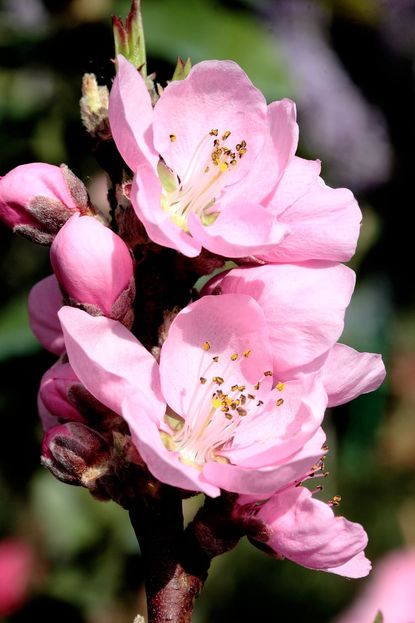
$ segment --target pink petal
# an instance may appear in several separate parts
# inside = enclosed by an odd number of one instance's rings
[[[188,225],[191,233],[205,248],[212,252],[228,257],[243,257],[248,255],[259,254],[273,248],[282,241],[287,232],[285,226],[278,223],[273,215],[259,204],[253,203],[247,198],[242,202],[233,203],[221,205],[219,200],[217,206],[220,213],[214,224],[204,227],[197,215],[189,214]]]
[[[306,567],[327,571],[336,569],[340,571],[339,567],[348,563],[367,546],[367,535],[360,524],[350,522],[342,517],[335,517],[331,507],[327,504],[313,498],[311,492],[303,486],[289,489],[279,494],[274,496],[264,504],[256,515],[256,519],[263,521],[271,532],[271,536],[267,543],[276,553]],[[348,571],[353,573],[353,564]]]
[[[232,385],[255,385],[264,372],[269,370],[271,361],[267,346],[268,334],[264,317],[256,302],[249,297],[242,295],[225,295],[221,297],[207,296],[191,304],[179,313],[170,327],[167,339],[162,347],[160,361],[160,370],[163,393],[169,406],[177,413],[184,417],[194,405],[195,397],[208,392],[212,393],[211,385],[213,377],[223,377],[225,390]],[[270,389],[271,378],[266,376],[262,384],[263,390]],[[249,357],[244,357],[242,352],[251,350]],[[236,361],[230,360],[233,354],[239,355]],[[201,378],[206,378],[206,385],[201,385]],[[213,360],[214,355],[219,357],[218,363]],[[203,349],[206,343],[208,350]]]
[[[361,213],[358,205],[352,193],[346,189],[333,189],[325,185],[322,179],[318,179],[301,198],[283,211],[278,213],[278,206],[269,204],[269,208],[277,217],[279,222],[288,228],[289,232],[282,242],[271,252],[258,254],[260,258],[272,262],[299,262],[311,259],[331,261],[348,261],[354,253],[360,229]]]
[[[154,145],[168,165],[182,180],[200,142],[213,129],[218,129],[219,137],[226,131],[232,132],[228,142],[232,146],[245,140],[247,144],[247,152],[237,169],[240,178],[249,168],[263,145],[268,126],[267,107],[264,97],[253,85],[241,68],[233,61],[205,61],[195,65],[186,80],[171,82],[164,91],[154,109]],[[177,139],[172,143],[169,135],[174,135]]]
[[[28,301],[29,323],[33,333],[42,345],[51,352],[59,356],[64,352],[65,348],[63,334],[57,313],[63,304],[62,295],[59,285],[55,276],[50,275],[37,283],[31,290],[29,294]]]
[[[306,194],[312,184],[316,182],[319,176],[321,168],[321,164],[319,160],[313,161],[294,156],[288,164],[283,176],[273,194],[269,199],[267,203],[276,215],[283,214],[286,209]]]
[[[372,568],[371,562],[365,556],[364,552],[360,552],[346,563],[342,565],[336,567],[325,569],[325,571],[338,575],[352,579],[356,579],[366,577],[370,572]],[[369,623],[373,623],[372,619]]]
[[[268,133],[263,147],[244,178],[239,180],[232,190],[239,200],[245,200],[248,195],[251,201],[266,204],[269,197],[273,192],[279,181],[285,175],[285,171],[290,165],[297,147],[298,139],[298,126],[296,122],[296,108],[294,102],[287,99],[271,103],[268,107]]]
[[[133,182],[131,190],[131,202],[138,217],[143,224],[149,237],[156,243],[176,250],[182,253],[188,257],[194,257],[200,254],[202,246],[200,242],[195,239],[172,222],[170,214],[161,209],[161,185],[158,177],[150,165],[144,164],[138,167]]]
[[[118,66],[118,71],[111,90],[109,102],[109,118],[112,135],[119,151],[127,164],[134,172],[141,161],[148,161],[155,167],[158,161],[158,155],[154,149],[152,139],[152,132],[153,110],[149,93],[143,79],[135,67],[120,54],[117,58]]]
[[[283,461],[297,452],[313,437],[322,422],[327,403],[327,398],[322,384],[310,375],[302,380],[287,382],[283,391],[274,390],[270,395],[269,404],[264,404],[264,410],[256,415],[243,420],[235,433],[232,447],[228,450],[224,450],[220,453],[229,458],[231,463],[248,468],[259,468],[270,467]],[[276,405],[278,399],[284,400],[280,407]]]
[[[204,291],[213,292],[249,294],[256,300],[263,311],[269,327],[271,348],[274,355],[274,372],[275,380],[283,380],[321,367],[321,357],[326,355],[343,332],[345,309],[350,301],[355,282],[355,274],[344,265],[312,262],[301,265],[267,265],[250,268],[240,268],[231,270],[221,279],[216,277],[209,286],[209,282]]]
[[[150,409],[159,414],[164,415],[165,404],[160,394],[158,366],[154,358],[122,324],[105,317],[93,317],[83,311],[69,307],[64,307],[58,312],[63,329],[68,356],[73,370],[87,390],[101,402],[121,415],[121,406],[125,397],[132,393],[142,392]]]
[[[328,406],[336,406],[350,401],[362,394],[368,393],[378,388],[387,374],[380,354],[362,353],[342,344],[337,344],[331,351],[322,369],[322,379],[328,395]]]
[[[192,491],[200,491],[212,497],[217,497],[220,493],[219,488],[205,481],[201,472],[194,468],[181,462],[178,452],[167,450],[160,437],[160,422],[157,414],[151,412],[145,396],[132,395],[127,397],[122,406],[122,415],[129,425],[134,443],[151,473],[162,482],[172,486]]]
[[[324,433],[320,428],[312,439],[308,441],[300,451],[285,459],[278,465],[262,469],[247,468],[234,465],[214,462],[208,462],[204,467],[203,473],[208,481],[225,490],[241,494],[252,495],[260,497],[269,496],[293,483],[303,480],[310,473],[311,469],[321,458],[323,454],[322,446],[325,439]]]

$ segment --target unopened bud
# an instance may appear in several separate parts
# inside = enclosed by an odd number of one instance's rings
[[[125,26],[119,17],[113,17],[113,29],[115,49],[115,55],[121,54],[135,66],[140,72],[144,80],[147,76],[146,57],[143,24],[142,22],[140,0],[132,0],[131,7],[126,19]]]
[[[89,214],[89,202],[87,192],[83,183],[64,165],[60,167],[44,163],[32,163],[19,166],[13,169],[0,179],[0,219],[16,233],[20,234],[34,242],[41,244],[50,244],[56,234],[65,222],[75,213]]]
[[[111,136],[108,119],[108,114],[109,92],[107,86],[99,86],[95,74],[88,73],[83,76],[82,85],[82,96],[80,103],[81,118],[84,126],[91,136],[98,136],[107,141]]]
[[[110,469],[111,451],[107,441],[97,432],[79,422],[70,422],[53,428],[43,435],[41,464],[48,468],[56,478],[68,484],[83,486],[95,493],[99,488],[99,479],[108,474]]]
[[[81,384],[69,363],[62,363],[58,362],[47,371],[42,378],[39,391],[39,398],[43,405],[50,415],[60,420],[67,421],[75,421],[84,422],[84,418],[75,406],[71,397],[73,393],[73,388]]]
[[[134,268],[130,251],[121,238],[93,217],[74,215],[59,232],[51,246],[51,262],[57,278],[67,298],[69,304],[83,309],[92,315],[105,315],[129,325],[132,321],[132,303],[135,293]]]
[[[37,283],[32,289],[29,294],[28,303],[29,323],[32,331],[44,348],[59,356],[65,351],[65,347],[63,334],[57,314],[63,303],[62,293],[56,279],[55,275],[50,275]]]

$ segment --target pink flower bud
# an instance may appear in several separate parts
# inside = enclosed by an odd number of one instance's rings
[[[80,382],[69,363],[60,363],[58,362],[47,371],[42,378],[39,391],[39,400],[48,413],[60,420],[69,421],[76,421],[83,422],[84,418],[74,405],[71,395],[71,391],[75,387],[80,385]]]
[[[97,488],[97,480],[108,472],[110,459],[110,448],[107,442],[99,433],[79,422],[70,422],[55,427],[45,433],[43,438],[41,464],[48,468],[56,478],[68,484],[84,486],[95,492]]]
[[[32,163],[19,166],[13,169],[0,179],[0,219],[14,231],[40,244],[50,244],[60,228],[74,212],[86,213],[88,209],[88,198],[85,186],[64,164],[60,167],[44,163]]]
[[[50,275],[37,283],[29,293],[28,302],[29,321],[32,331],[41,344],[49,351],[59,356],[65,351],[64,339],[57,313],[63,304],[63,299],[62,294],[55,276]]]
[[[27,598],[29,591],[29,587],[33,573],[34,561],[33,551],[29,545],[17,539],[11,538],[0,541],[0,618],[8,617],[21,608]]]
[[[121,320],[130,309],[134,295],[133,262],[128,248],[121,238],[93,217],[74,215],[62,228],[56,237],[51,248],[51,262],[57,278],[62,288],[68,297],[70,304],[83,308],[93,315],[104,315]]]

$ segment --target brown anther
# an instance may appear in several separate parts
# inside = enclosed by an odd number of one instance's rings
[[[257,390],[261,389],[260,388],[260,384],[261,385],[259,381],[254,385],[254,389]]]
[[[207,341],[205,341],[202,346],[205,351],[206,351],[210,350],[211,346],[209,342]]]
[[[264,404],[262,400],[259,400],[256,406],[258,406],[256,407],[260,406]]]
[[[233,409],[234,410],[237,406],[236,402],[232,402],[230,406],[232,410]]]
[[[205,170],[204,171],[206,174],[209,170],[209,166],[206,166]]]
[[[230,162],[231,166],[235,166],[237,163],[238,162],[234,159],[233,158]]]
[[[214,362],[218,362],[219,360],[219,356],[216,356],[212,357],[212,358]]]
[[[238,359],[238,355],[239,354],[235,353],[231,355],[230,358],[232,361],[236,361]]]
[[[243,417],[244,416],[247,414],[247,411],[241,407],[238,407],[237,410],[238,414]]]
[[[238,390],[239,392],[243,392],[245,390],[245,386],[242,385],[238,387]]]
[[[231,134],[231,133],[228,129],[227,132],[226,130],[222,136],[222,140],[226,140]]]
[[[232,420],[232,416],[233,417],[231,413],[225,413],[225,418],[229,420]]]
[[[215,139],[213,143],[215,147],[219,147],[220,146],[220,142],[219,139]]]
[[[175,142],[177,137],[175,136],[177,135],[171,134],[169,136],[171,142]]]
[[[216,395],[219,397],[222,397],[223,395],[223,391],[219,389],[218,389],[215,394]]]
[[[235,148],[237,152],[238,150],[238,153],[241,148],[242,147],[241,144],[238,143]]]
[[[336,495],[328,502],[333,506],[339,506],[340,503],[342,498],[338,495]]]
[[[235,385],[231,386],[231,391],[237,391],[238,389],[238,385]]]
[[[200,382],[201,384],[205,384],[207,380],[206,378],[202,377],[200,377]]]
[[[249,357],[252,351],[249,349],[248,349],[243,352],[243,356],[246,358]]]
[[[243,147],[239,151],[239,156],[240,158],[245,154],[247,153],[247,149]]]
[[[241,393],[240,400],[240,401],[243,406],[246,402],[246,396],[242,394]]]
[[[322,446],[322,451],[327,452],[329,449],[329,447],[327,443],[324,443]]]
[[[276,401],[276,406],[279,407],[284,403],[284,400],[281,398]]]
[[[245,148],[246,146],[247,145],[245,140],[242,140],[241,143],[241,147]]]
[[[220,385],[224,383],[224,379],[222,377],[216,376],[214,377],[213,377],[212,381],[217,384]]]
[[[229,411],[229,407],[227,405],[223,405],[221,408],[221,411],[226,413],[227,412]]]
[[[272,371],[269,370],[264,372],[264,376],[269,377],[267,376],[272,376]]]
[[[255,399],[255,395],[251,394],[248,394],[248,399],[253,400]]]
[[[218,134],[218,129],[213,129],[208,133],[212,136],[217,136]]]

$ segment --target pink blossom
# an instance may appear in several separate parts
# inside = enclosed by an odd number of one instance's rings
[[[23,605],[27,598],[34,565],[34,558],[32,550],[29,545],[15,538],[10,538],[0,541],[0,617],[6,617],[11,615],[15,612]]]
[[[367,544],[367,535],[360,524],[350,522],[342,517],[335,517],[330,505],[313,498],[312,493],[304,487],[292,487],[274,495],[265,502],[254,502],[246,496],[241,496],[234,510],[234,517],[240,521],[250,520],[247,525],[251,527],[247,535],[253,543],[258,542],[266,545],[268,550],[276,556],[289,559],[305,567],[333,573],[351,578],[363,577],[369,573],[371,565],[362,552]]]
[[[84,419],[75,406],[71,393],[80,383],[69,363],[62,363],[58,361],[43,376],[40,385],[39,394],[40,415],[43,423],[45,413],[55,419],[53,426],[57,425],[57,420],[70,421],[84,421]]]
[[[414,597],[415,577],[415,549],[409,549],[390,553],[376,565],[369,581],[356,601],[343,615],[336,619],[337,623],[373,623],[378,611],[382,613],[384,623],[412,623],[415,619],[415,601]]]
[[[129,249],[120,237],[103,225],[94,217],[74,215],[62,228],[57,235],[51,247],[51,262],[56,276],[63,290],[73,303],[85,305],[91,313],[102,313],[109,316],[120,318],[130,309],[134,290],[133,276],[134,272],[133,262]]]
[[[81,181],[66,167],[60,167],[44,163],[31,163],[18,166],[0,178],[0,219],[14,231],[30,238],[35,242],[46,243],[51,242],[57,231],[68,218],[76,212],[86,213],[88,209],[88,200],[86,191]]]
[[[380,355],[369,353],[360,353],[345,345],[336,343],[343,330],[345,310],[350,300],[354,288],[355,278],[354,272],[342,265],[323,262],[309,262],[299,265],[280,265],[272,264],[254,267],[241,267],[215,276],[204,287],[202,294],[244,294],[253,297],[261,307],[267,322],[273,362],[274,377],[282,381],[309,373],[319,372],[328,395],[329,406],[334,406],[351,400],[358,395],[375,390],[384,381],[385,369]]]
[[[63,304],[62,294],[55,276],[50,275],[37,283],[31,290],[29,294],[28,301],[29,323],[32,331],[44,348],[59,356],[65,351],[63,335],[57,313]]]
[[[132,203],[150,238],[159,244],[173,248],[190,257],[198,255],[203,247],[214,253],[230,257],[259,256],[268,261],[304,261],[310,259],[341,261],[348,260],[355,251],[361,214],[352,193],[345,189],[334,190],[326,186],[319,176],[321,164],[296,157],[298,130],[294,103],[288,100],[274,102],[268,106],[262,94],[254,87],[240,67],[231,61],[206,61],[196,65],[185,80],[170,82],[153,109],[145,83],[133,66],[121,56],[117,59],[119,70],[111,92],[109,111],[112,133],[121,155],[135,174],[131,194]]]
[[[161,350],[159,367],[154,359],[125,327],[107,318],[94,318],[77,309],[63,307],[59,313],[70,363],[82,383],[97,399],[127,420],[136,446],[151,472],[163,482],[185,489],[202,491],[211,496],[219,495],[220,489],[259,496],[268,495],[306,476],[322,456],[324,437],[320,427],[327,401],[324,389],[315,374],[281,383],[273,381],[268,328],[264,315],[255,300],[245,295],[231,294],[220,296],[206,296],[181,311],[174,320]]]

